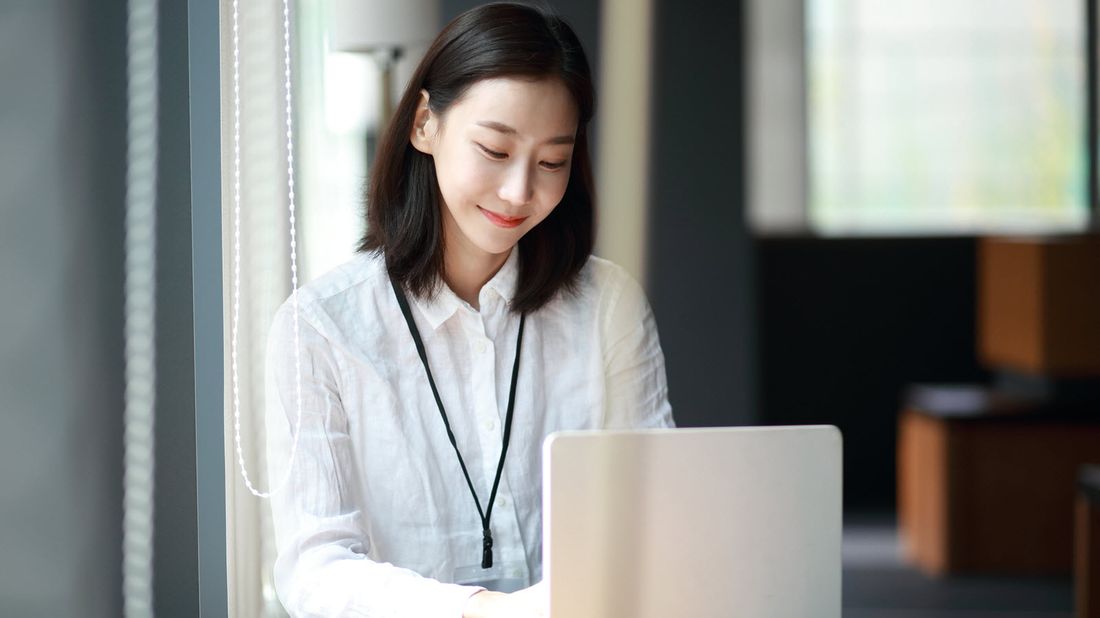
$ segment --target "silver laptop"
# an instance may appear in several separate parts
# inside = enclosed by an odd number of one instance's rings
[[[839,618],[841,614],[842,445],[840,432],[833,426],[804,426],[557,433],[548,437],[544,446],[544,576],[549,586],[551,618],[731,618]]]

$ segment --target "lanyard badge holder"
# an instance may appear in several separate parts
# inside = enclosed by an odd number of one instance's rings
[[[524,575],[526,566],[524,562],[507,562],[495,561],[493,566],[487,569],[483,568],[480,563],[457,567],[454,571],[453,578],[453,583],[462,585],[479,586],[493,591],[508,593],[517,591],[527,587],[528,583]]]
[[[455,583],[476,583],[491,589],[507,592],[496,586],[511,586],[517,579],[522,580],[523,570],[519,564],[494,565],[493,554],[493,539],[490,521],[492,510],[502,474],[510,438],[521,348],[526,316],[521,314],[517,338],[501,451],[493,484],[487,506],[483,509],[471,480],[465,463],[460,452],[428,363],[425,347],[412,315],[405,293],[398,283],[391,281],[396,298],[413,340],[424,369],[448,437],[455,453],[482,523],[483,543],[481,561],[478,565],[459,567],[455,572]]]

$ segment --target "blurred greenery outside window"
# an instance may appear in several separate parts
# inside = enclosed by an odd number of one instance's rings
[[[811,230],[827,235],[1079,231],[1088,225],[1084,5],[1077,0],[805,0],[808,164],[807,213]]]

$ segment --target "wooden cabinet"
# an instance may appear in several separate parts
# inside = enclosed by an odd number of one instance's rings
[[[1090,419],[1087,410],[1047,409],[1036,402],[1003,397],[978,387],[921,387],[909,399],[898,420],[898,524],[906,557],[923,571],[933,575],[965,573],[1033,575],[1069,574],[1073,565],[1074,510],[1077,472],[1083,463],[1100,463],[1100,420]]]

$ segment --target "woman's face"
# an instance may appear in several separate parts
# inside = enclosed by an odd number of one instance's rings
[[[447,242],[464,244],[468,249],[495,255],[507,253],[521,237],[548,216],[561,200],[568,184],[578,117],[576,106],[568,90],[560,81],[552,79],[535,81],[513,78],[496,78],[478,81],[440,117],[427,111],[427,95],[423,93],[410,139],[413,146],[433,157],[444,206],[444,223]]]

